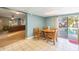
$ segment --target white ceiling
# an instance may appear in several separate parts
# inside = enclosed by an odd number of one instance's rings
[[[0,8],[0,16],[6,17],[10,17],[11,18],[13,16],[17,18],[23,18],[24,17],[24,13],[18,12],[19,14],[16,14],[17,12],[18,11],[6,9],[4,8]]]
[[[75,13],[79,13],[79,7],[10,7],[8,8],[16,10],[21,11],[32,14],[45,17],[50,16],[60,15],[67,14]]]

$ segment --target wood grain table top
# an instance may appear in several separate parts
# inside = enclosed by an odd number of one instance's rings
[[[53,29],[55,30],[45,29],[47,30],[41,30],[44,32],[55,32],[57,30]]]

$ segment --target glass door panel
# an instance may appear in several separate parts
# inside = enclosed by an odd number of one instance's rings
[[[71,40],[77,40],[78,38],[78,17],[76,16],[68,16],[68,39]]]
[[[58,20],[59,25],[58,28],[59,26],[58,35],[59,37],[66,38],[68,37],[68,33],[67,28],[68,30],[67,25],[67,17],[59,17]]]

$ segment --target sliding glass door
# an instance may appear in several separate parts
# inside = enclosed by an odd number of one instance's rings
[[[79,24],[78,26],[79,20],[79,16],[74,15],[72,16],[64,16],[58,17],[58,35],[59,37],[71,40],[78,40],[78,30]]]

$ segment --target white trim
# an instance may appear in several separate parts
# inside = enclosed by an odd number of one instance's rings
[[[34,36],[30,36],[32,37],[28,37],[25,39],[33,39]]]

